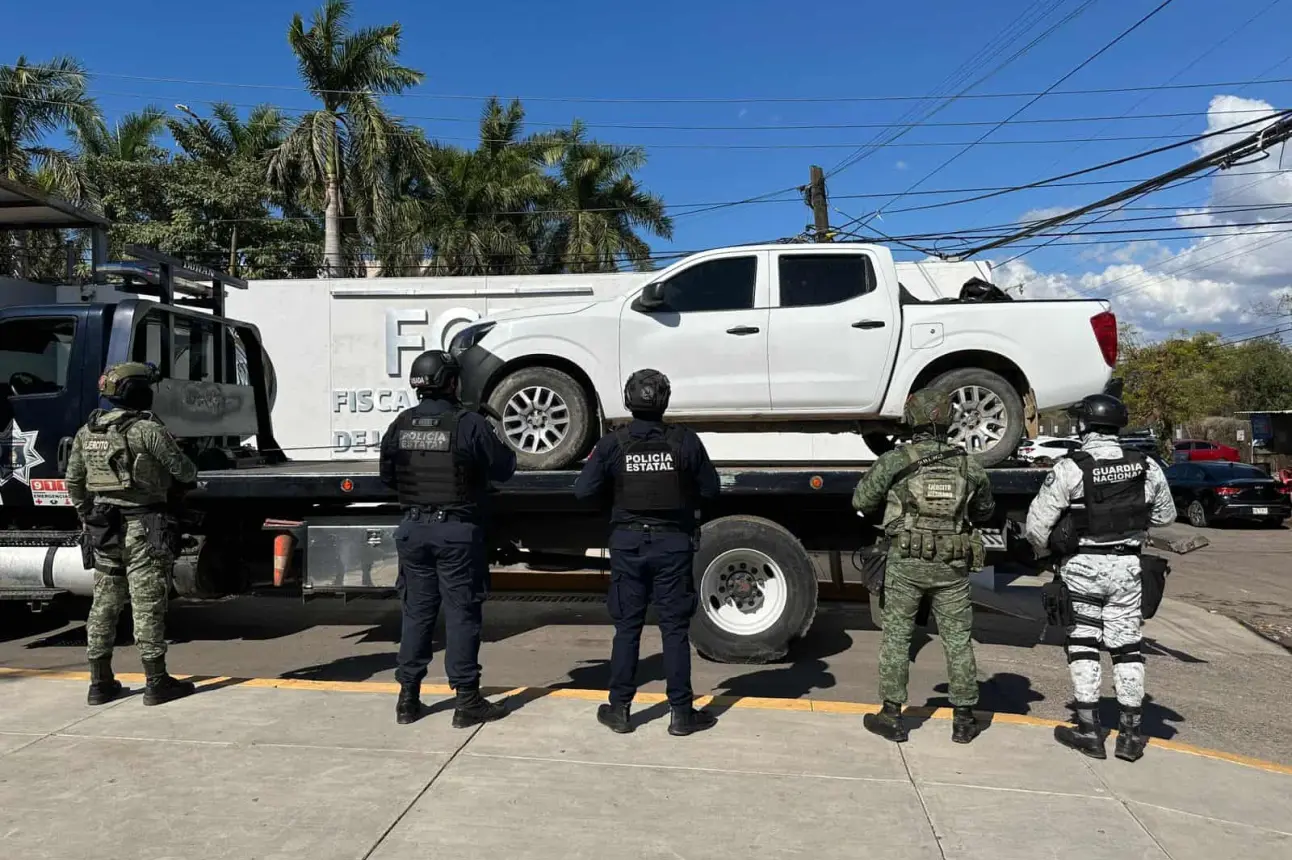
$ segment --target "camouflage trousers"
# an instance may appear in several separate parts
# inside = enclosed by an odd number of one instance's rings
[[[918,608],[923,597],[928,593],[946,657],[949,685],[949,699],[953,706],[972,706],[977,704],[979,694],[976,663],[971,639],[972,623],[969,582],[965,567],[890,557],[883,590],[883,637],[879,659],[879,686],[882,699],[899,704],[907,703],[911,644]]]
[[[1117,701],[1124,707],[1141,707],[1145,694],[1145,665],[1141,645],[1142,612],[1141,607],[1142,587],[1138,556],[1075,555],[1062,567],[1061,576],[1072,594],[1074,615],[1077,623],[1069,629],[1066,646],[1075,700],[1084,704],[1099,701],[1102,690],[1101,649],[1110,652]]]
[[[155,660],[164,657],[167,650],[164,625],[169,595],[169,575],[173,562],[168,553],[150,546],[141,519],[127,516],[124,521],[125,534],[118,552],[96,551],[96,569],[93,602],[87,621],[87,656],[90,661],[112,657],[119,615],[127,602],[132,605],[135,641],[141,660]],[[124,570],[124,574],[104,574],[105,569]]]

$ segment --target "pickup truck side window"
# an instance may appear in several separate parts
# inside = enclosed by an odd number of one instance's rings
[[[752,309],[754,304],[757,263],[756,256],[742,256],[705,261],[679,272],[662,283],[665,309],[674,312],[727,311]]]
[[[833,305],[872,292],[876,286],[875,272],[867,255],[820,254],[780,254],[779,259],[779,306],[783,308]]]
[[[0,325],[0,397],[58,393],[66,388],[72,348],[76,330],[76,319],[72,317],[11,319]]]

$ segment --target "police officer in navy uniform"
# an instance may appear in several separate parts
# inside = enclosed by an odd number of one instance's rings
[[[484,528],[488,519],[486,503],[491,481],[505,481],[515,473],[516,454],[500,440],[483,415],[465,409],[457,397],[461,366],[448,352],[428,351],[414,359],[409,380],[420,402],[400,414],[381,441],[380,473],[383,483],[396,490],[405,517],[395,533],[400,568],[397,583],[401,601],[402,625],[396,677],[401,686],[395,714],[400,725],[413,722],[421,715],[420,687],[432,655],[432,635],[441,604],[445,605],[446,627],[445,673],[457,696],[452,725],[463,728],[504,717],[505,706],[487,701],[481,694],[479,655],[484,600],[488,575]]]
[[[599,439],[574,486],[579,499],[599,498],[612,488],[613,498],[609,544],[612,576],[607,603],[616,628],[612,649],[609,703],[599,706],[597,720],[617,733],[631,732],[630,707],[634,697],[641,635],[648,606],[653,600],[658,614],[671,716],[668,732],[677,737],[712,727],[717,721],[711,713],[693,708],[689,627],[698,605],[692,569],[699,503],[715,501],[719,493],[719,477],[699,437],[687,428],[667,426],[662,420],[672,392],[668,378],[658,370],[644,369],[631,374],[624,389],[624,404],[634,417],[630,424]]]

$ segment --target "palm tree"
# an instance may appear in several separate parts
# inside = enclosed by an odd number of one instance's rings
[[[348,200],[366,194],[363,215],[371,217],[391,204],[391,165],[423,164],[430,155],[423,136],[386,113],[377,97],[382,94],[396,94],[423,81],[422,72],[397,64],[402,29],[398,23],[349,32],[350,3],[345,0],[326,0],[307,30],[300,14],[295,15],[288,31],[288,41],[297,58],[300,75],[311,93],[322,103],[322,108],[301,116],[271,158],[268,173],[277,187],[285,190],[300,182],[311,201],[325,212],[324,260],[330,274],[343,270],[342,235]]]
[[[176,105],[190,116],[187,120],[171,119],[166,122],[172,135],[188,159],[206,165],[233,181],[242,170],[249,168],[263,175],[274,152],[282,145],[288,124],[283,114],[271,105],[259,105],[253,108],[245,122],[241,120],[235,107],[218,101],[212,105],[212,119],[201,118],[182,105]],[[239,224],[235,219],[230,225],[228,273],[238,275]]]
[[[515,99],[505,107],[494,97],[485,104],[479,126],[479,145],[471,152],[456,147],[435,145],[432,151],[430,180],[408,190],[409,207],[405,233],[412,240],[402,250],[403,270],[420,263],[429,249],[431,260],[426,273],[437,275],[469,275],[534,272],[540,225],[536,210],[550,187],[542,171],[546,162],[555,158],[559,142],[548,135],[523,136],[524,108]]]
[[[65,57],[43,64],[32,64],[21,55],[13,66],[0,67],[0,174],[12,180],[32,184],[37,173],[43,171],[43,183],[60,196],[80,204],[92,198],[91,190],[84,167],[73,152],[48,145],[47,136],[61,131],[70,131],[82,138],[100,133],[103,121],[97,106],[86,90],[86,72],[77,61]]]
[[[83,156],[135,163],[164,161],[167,156],[166,151],[155,142],[166,124],[166,113],[154,106],[147,106],[143,111],[136,113],[127,113],[109,129],[99,123],[77,134]]]
[[[637,232],[641,228],[668,240],[672,237],[672,219],[665,214],[662,198],[644,191],[631,174],[646,164],[644,148],[604,144],[586,139],[584,126],[577,119],[569,130],[559,133],[560,144],[545,230],[544,270],[582,273],[616,271],[620,257],[632,262],[639,270],[650,266],[650,248]]]

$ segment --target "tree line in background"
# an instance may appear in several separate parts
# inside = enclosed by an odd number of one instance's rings
[[[1292,410],[1292,348],[1273,335],[1228,342],[1215,333],[1184,333],[1158,342],[1147,342],[1137,330],[1125,325],[1120,332],[1119,359],[1114,374],[1124,380],[1123,397],[1131,414],[1131,429],[1155,429],[1164,446],[1169,446],[1179,428],[1187,434],[1207,417],[1232,417],[1235,412]],[[1059,412],[1041,416],[1042,431],[1057,427],[1062,435],[1076,432],[1070,418]],[[1292,301],[1286,300],[1272,314],[1292,318]]]
[[[643,148],[605,144],[591,139],[577,119],[567,130],[525,134],[523,105],[491,99],[484,107],[475,149],[444,145],[385,109],[381,96],[402,93],[422,82],[424,73],[399,64],[401,25],[351,29],[348,0],[327,0],[308,24],[296,14],[286,33],[304,85],[320,107],[293,117],[265,104],[242,116],[231,104],[215,103],[206,117],[176,105],[182,119],[154,106],[107,123],[90,93],[85,68],[70,58],[35,65],[22,56],[13,66],[0,67],[0,175],[99,211],[112,222],[110,257],[119,257],[122,245],[138,242],[248,278],[316,277],[321,274],[458,275],[615,271],[624,265],[650,268],[650,248],[643,233],[671,239],[673,226],[661,199],[643,189],[633,177],[647,161]],[[0,273],[20,273],[31,279],[57,279],[66,269],[66,242],[85,242],[84,236],[29,232],[0,245]],[[50,138],[64,131],[72,144],[66,149],[51,145]],[[167,132],[177,145],[172,151],[161,144]]]

